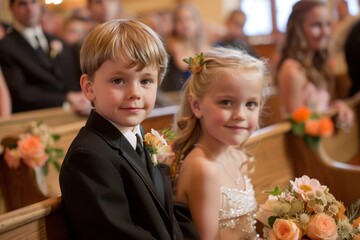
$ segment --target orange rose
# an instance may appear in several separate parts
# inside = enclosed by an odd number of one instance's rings
[[[311,114],[311,112],[309,108],[307,107],[300,107],[302,108],[298,108],[297,110],[293,112],[292,117],[293,118],[295,122],[299,123],[304,122],[310,118]]]
[[[306,121],[305,126],[305,133],[311,136],[313,136],[315,137],[320,135],[320,121],[316,119],[312,120],[310,120]]]
[[[292,221],[283,219],[276,219],[274,223],[273,227],[274,228],[269,231],[269,239],[274,240],[296,240],[301,239],[302,235],[300,230],[296,224]]]
[[[17,149],[12,149],[6,148],[5,150],[4,157],[5,161],[7,164],[9,168],[11,168],[15,169],[19,167],[20,163],[20,158],[21,160],[20,154]]]
[[[307,235],[310,239],[315,240],[336,240],[337,238],[337,226],[334,219],[328,215],[324,213],[320,213],[312,216],[308,224],[307,233]]]
[[[346,209],[344,205],[342,204],[344,203],[340,203],[339,208],[338,214],[337,215],[338,219],[342,220],[346,220],[347,218],[347,216],[345,214]]]
[[[334,129],[334,124],[332,120],[328,117],[325,117],[320,119],[320,135],[324,137],[330,136],[333,133]]]
[[[17,143],[19,152],[22,157],[25,164],[33,168],[39,167],[43,166],[48,158],[48,156],[45,152],[45,150],[38,136],[28,135],[26,135],[26,136],[20,139]]]
[[[358,234],[352,239],[355,240],[360,240],[360,234]]]
[[[358,219],[353,220],[353,227],[355,228],[359,228],[360,224],[360,217],[356,218]]]

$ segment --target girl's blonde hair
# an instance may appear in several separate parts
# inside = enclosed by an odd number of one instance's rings
[[[176,161],[179,161],[184,157],[193,149],[194,145],[198,140],[201,132],[201,126],[198,118],[196,118],[191,109],[189,98],[191,96],[198,99],[202,99],[207,92],[208,86],[217,75],[225,71],[237,71],[240,75],[242,70],[259,72],[259,74],[263,81],[263,87],[261,103],[261,107],[262,107],[268,94],[268,72],[267,61],[262,59],[256,59],[243,51],[236,49],[217,47],[204,54],[204,57],[200,64],[201,69],[195,73],[192,73],[190,77],[185,84],[182,90],[182,97],[179,110],[175,117],[175,121],[174,125],[176,132],[176,136],[174,140],[173,146],[176,153],[177,154]]]
[[[88,75],[89,79],[92,79],[95,73],[105,61],[109,60],[114,62],[125,59],[129,59],[132,63],[127,67],[131,68],[136,66],[140,69],[148,66],[157,68],[159,72],[158,77],[158,83],[160,84],[166,72],[168,63],[168,57],[160,37],[148,26],[136,20],[116,19],[102,24],[93,29],[86,38],[81,48],[80,55],[80,61],[82,73]]]

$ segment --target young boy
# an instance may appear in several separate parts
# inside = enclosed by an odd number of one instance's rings
[[[158,85],[163,78],[166,71],[168,61],[166,52],[161,41],[153,30],[141,23],[133,20],[123,20],[117,19],[100,25],[91,32],[83,44],[80,55],[81,66],[83,74],[80,81],[83,92],[94,108],[90,113],[87,123],[80,131],[70,147],[63,163],[60,175],[60,183],[65,212],[68,220],[73,239],[184,239],[172,210],[172,195],[169,183],[168,168],[161,165],[153,166],[146,151],[146,159],[142,159],[135,149],[138,134],[141,139],[144,133],[140,125],[154,107]]]

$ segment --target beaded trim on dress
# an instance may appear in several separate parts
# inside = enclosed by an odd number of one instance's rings
[[[255,217],[255,213],[257,206],[255,197],[253,187],[249,178],[245,174],[244,178],[245,182],[245,188],[244,190],[233,188],[225,187],[221,187],[220,190],[222,195],[219,221],[219,225],[220,229],[228,227],[229,228],[236,228],[243,232],[245,236],[250,235],[256,234],[255,227],[256,222]]]

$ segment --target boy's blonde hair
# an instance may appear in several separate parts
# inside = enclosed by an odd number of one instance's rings
[[[201,70],[196,73],[192,73],[190,77],[183,87],[183,92],[179,111],[175,117],[175,122],[174,126],[176,130],[176,137],[174,141],[174,150],[179,154],[179,158],[186,156],[192,149],[194,145],[198,140],[201,132],[201,127],[199,119],[193,114],[190,104],[189,99],[190,96],[201,100],[207,92],[209,84],[220,74],[226,72],[231,72],[235,71],[240,75],[243,70],[247,71],[258,72],[263,81],[263,86],[261,104],[261,108],[264,104],[265,100],[268,95],[268,74],[267,61],[255,58],[243,51],[236,49],[217,47],[204,54],[204,58],[201,65]]]
[[[166,72],[168,63],[168,56],[165,50],[163,43],[157,34],[148,26],[136,20],[117,19],[109,21],[98,26],[91,31],[85,40],[81,48],[80,55],[80,61],[82,72],[83,74],[87,74],[89,79],[93,79],[95,73],[105,61],[109,60],[114,62],[126,59],[131,61],[129,68],[138,67],[141,69],[148,66],[157,68],[159,72],[158,77],[158,83],[160,84]]]

